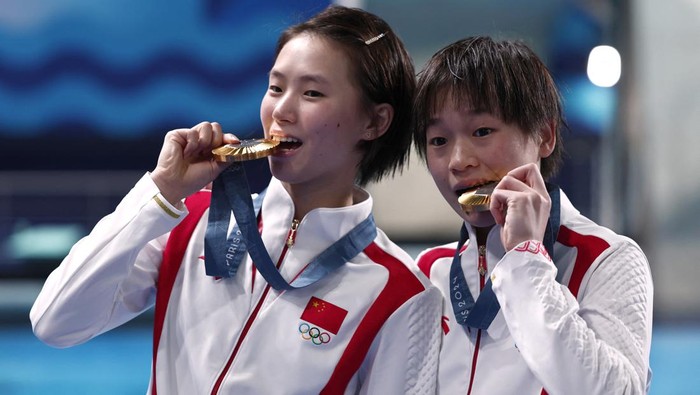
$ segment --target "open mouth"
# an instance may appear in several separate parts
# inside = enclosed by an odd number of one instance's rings
[[[467,188],[459,189],[455,191],[455,192],[458,197],[469,191],[474,191],[484,186],[494,183],[496,183],[496,181],[485,181],[485,182],[478,184],[473,185]]]
[[[462,191],[458,196],[458,202],[463,211],[467,214],[470,214],[474,212],[488,211],[491,199],[491,195],[498,182],[493,181],[472,186],[472,187],[461,190]]]
[[[293,150],[298,148],[303,144],[300,140],[290,137],[272,136],[272,140],[279,141],[279,145],[276,148],[277,151],[282,150]]]

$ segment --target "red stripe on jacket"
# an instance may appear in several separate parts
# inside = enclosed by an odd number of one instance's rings
[[[387,283],[361,321],[334,370],[328,382],[320,394],[340,394],[344,392],[353,375],[357,372],[368,352],[372,343],[382,327],[392,314],[407,301],[414,296],[425,290],[424,286],[417,278],[401,261],[380,248],[374,241],[363,251],[372,261],[385,267],[389,272],[389,277]]]
[[[569,282],[568,287],[574,296],[577,297],[582,280],[592,264],[604,251],[610,247],[609,243],[603,239],[596,236],[580,234],[568,228],[561,226],[558,233],[557,241],[566,246],[578,249],[571,278]]]
[[[429,279],[430,277],[430,273],[433,265],[438,259],[450,257],[451,258],[453,257],[455,252],[455,248],[439,247],[428,251],[420,257],[417,263],[418,267]],[[463,252],[466,248],[466,244],[462,249]]]
[[[157,395],[156,377],[157,353],[169,299],[188,244],[192,234],[205,210],[210,206],[211,192],[201,191],[189,197],[185,201],[189,214],[172,230],[163,253],[163,258],[158,276],[154,317],[152,363],[152,394]]]
[[[568,284],[568,288],[575,298],[577,297],[583,278],[594,261],[609,247],[609,243],[599,237],[590,235],[583,235],[563,226],[560,226],[557,241],[562,244],[568,247],[572,247],[577,249],[577,253],[572,274]],[[546,390],[542,388],[541,395],[548,395]]]

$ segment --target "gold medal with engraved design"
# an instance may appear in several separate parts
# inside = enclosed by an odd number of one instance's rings
[[[270,155],[279,144],[279,141],[268,139],[252,139],[248,140],[243,140],[239,143],[235,144],[226,144],[211,151],[216,161],[223,162],[238,162],[259,159]]]
[[[491,194],[492,194],[498,182],[492,182],[487,184],[486,184],[472,190],[464,193],[458,198],[458,202],[465,213],[478,212],[489,210]]]

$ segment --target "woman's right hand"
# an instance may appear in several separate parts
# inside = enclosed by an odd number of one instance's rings
[[[535,240],[542,242],[544,237],[549,217],[552,202],[537,164],[531,163],[512,169],[499,183],[491,196],[490,210],[497,224],[501,225],[501,239],[506,251],[509,251],[524,241]]]
[[[166,134],[156,167],[151,173],[151,177],[165,199],[175,206],[184,198],[201,189],[214,180],[231,163],[224,163],[215,161],[212,154],[212,150],[225,144],[234,143],[239,141],[233,134],[223,134],[220,124],[213,122],[203,122],[190,129],[175,129]]]

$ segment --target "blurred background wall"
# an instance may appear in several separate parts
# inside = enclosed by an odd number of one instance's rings
[[[207,120],[221,122],[225,129],[244,137],[260,136],[258,104],[264,93],[277,35],[288,25],[302,20],[326,6],[328,1],[171,0],[96,2],[84,0],[0,0],[0,325],[1,393],[30,393],[19,367],[24,365],[30,378],[44,360],[77,353],[49,351],[29,338],[27,313],[45,278],[78,239],[111,210],[144,172],[153,169],[165,131]],[[419,71],[433,52],[462,37],[479,34],[524,40],[547,62],[561,89],[570,130],[564,136],[567,157],[557,181],[585,215],[637,240],[649,256],[656,288],[655,317],[659,327],[700,322],[699,243],[700,179],[694,177],[700,158],[695,151],[700,139],[695,130],[700,121],[700,54],[700,2],[696,0],[534,0],[523,2],[500,0],[344,0],[345,5],[362,7],[385,18],[404,40]],[[415,154],[408,170],[393,180],[369,187],[377,203],[376,218],[381,227],[413,253],[429,245],[454,240],[460,223],[443,201]],[[596,87],[586,75],[590,52],[600,44],[617,48],[622,62],[620,82],[611,87]],[[665,336],[656,336],[658,394],[673,393],[664,381],[662,356],[678,362],[687,348],[663,348]],[[263,186],[268,176],[265,160],[249,164],[255,189]],[[140,331],[135,344],[123,336],[115,339],[119,344],[146,345],[141,380],[148,375],[147,332]],[[133,374],[109,365],[113,381]],[[672,335],[700,348],[700,335],[685,337]],[[699,386],[697,375],[689,375],[684,383]],[[146,386],[138,383],[137,394]]]
[[[627,223],[629,229],[643,237],[651,258],[657,293],[655,313],[659,319],[697,320],[700,316],[700,264],[700,204],[700,181],[694,174],[700,167],[700,156],[697,152],[699,137],[697,132],[700,121],[700,57],[697,52],[700,44],[700,2],[692,0],[677,0],[666,2],[645,0],[635,4],[631,11],[635,22],[631,31],[633,78],[626,92],[626,101],[618,110],[624,126],[622,132],[630,150],[629,173],[635,180],[628,192]]]

